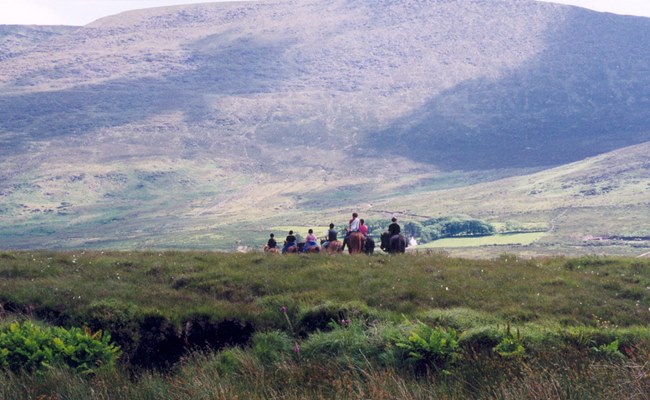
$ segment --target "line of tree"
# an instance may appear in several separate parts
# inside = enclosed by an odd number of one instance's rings
[[[496,233],[496,228],[491,224],[481,220],[463,217],[441,217],[428,219],[420,222],[416,221],[410,221],[405,223],[403,228],[405,235],[415,237],[419,243],[426,243],[435,240],[450,237],[471,237],[492,235]]]
[[[450,237],[471,237],[492,235],[496,233],[496,228],[491,224],[481,220],[460,216],[447,217],[433,218],[422,221],[409,221],[403,222],[402,227],[403,234],[408,238],[413,237],[421,244],[435,240]],[[377,239],[387,228],[390,223],[390,219],[365,219],[365,223],[369,229],[369,235]],[[335,228],[341,235],[347,226],[346,224],[339,224]]]

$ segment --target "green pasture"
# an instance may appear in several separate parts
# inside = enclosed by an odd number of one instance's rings
[[[544,232],[534,232],[530,233],[501,234],[477,237],[468,237],[446,238],[433,241],[422,245],[418,245],[415,249],[430,249],[453,248],[473,247],[484,246],[509,245],[530,245],[543,237],[548,233]]]

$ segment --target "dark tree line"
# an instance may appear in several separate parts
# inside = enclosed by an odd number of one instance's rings
[[[435,240],[450,237],[467,237],[492,235],[496,233],[495,227],[489,223],[476,219],[457,217],[442,217],[429,219],[421,222],[414,221],[410,221],[404,224],[404,231],[406,235],[415,237],[420,243],[424,243]]]
[[[476,219],[464,217],[442,217],[438,218],[433,218],[422,221],[401,221],[402,231],[407,238],[413,237],[417,239],[419,243],[426,243],[435,240],[450,237],[467,237],[493,235],[497,232],[494,226],[486,222]],[[390,219],[366,219],[365,222],[369,229],[369,235],[376,239],[385,231],[390,223]],[[341,236],[348,224],[339,224],[334,227]]]

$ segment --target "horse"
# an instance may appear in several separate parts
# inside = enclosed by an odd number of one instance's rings
[[[295,246],[291,246],[286,249],[285,254],[292,253],[298,253],[298,247],[294,245]]]
[[[374,252],[375,245],[375,241],[369,236],[366,237],[366,242],[364,248],[364,250],[365,254],[370,255],[372,255]]]
[[[347,242],[348,246],[349,254],[359,254],[364,252],[365,246],[365,242],[366,240],[364,235],[360,232],[352,232],[348,237]]]
[[[285,249],[283,246],[283,250],[282,252],[283,254],[292,253],[298,253],[299,251],[299,245],[296,245],[294,241],[293,245],[290,246]],[[285,243],[285,247],[287,245],[286,241]]]
[[[342,242],[338,240],[333,240],[335,241],[330,241],[326,248],[325,249],[328,254],[331,254],[338,253],[342,252]]]
[[[393,254],[394,253],[404,253],[407,246],[405,237],[400,234],[391,236],[389,232],[384,232],[381,236],[381,249],[386,252]]]
[[[280,249],[279,249],[276,247],[274,247],[272,248],[267,245],[264,246],[264,251],[265,253],[276,254],[280,253]]]
[[[317,245],[313,246],[305,246],[302,251],[306,253],[319,253],[321,249],[321,247]]]

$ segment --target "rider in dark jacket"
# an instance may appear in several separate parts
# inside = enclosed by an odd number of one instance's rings
[[[274,238],[274,234],[272,233],[271,232],[270,237],[267,243],[267,247],[270,248],[275,248],[277,247],[277,243],[275,239]]]
[[[283,247],[282,251],[283,255],[285,253],[289,247],[296,246],[296,238],[294,235],[294,231],[290,230],[288,235],[285,240],[285,243]]]
[[[393,222],[388,226],[388,233],[389,231],[391,237],[397,235],[399,235],[401,231],[400,225],[398,223],[397,225],[397,220],[394,216],[391,221]]]
[[[327,233],[327,237],[326,241],[323,242],[322,246],[323,248],[327,248],[329,244],[333,241],[339,240],[337,238],[338,233],[334,228],[334,224],[330,223],[328,232]]]

